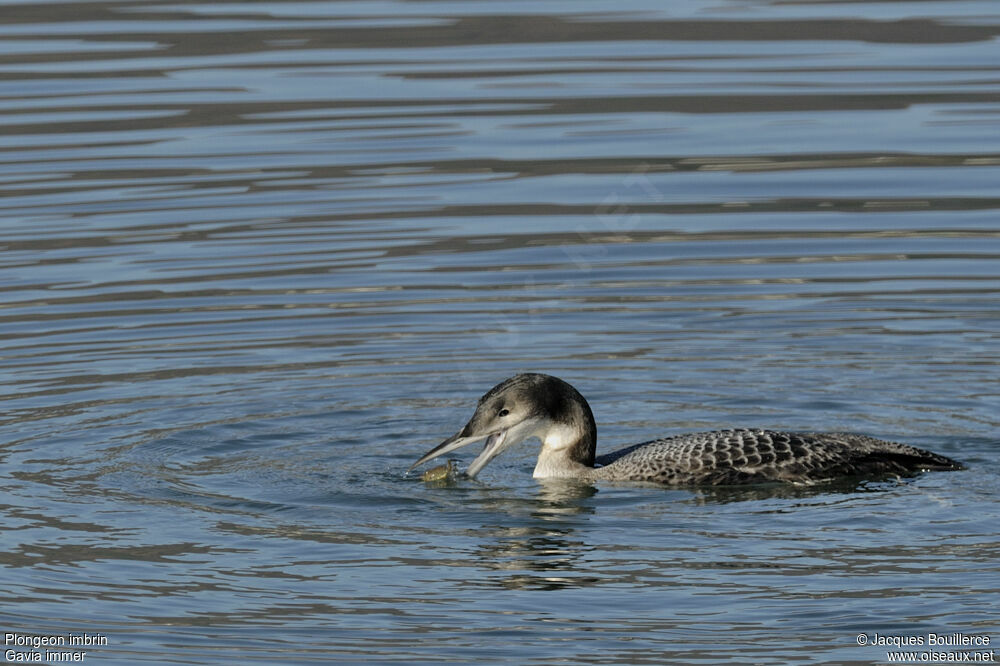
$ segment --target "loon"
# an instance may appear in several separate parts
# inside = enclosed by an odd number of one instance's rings
[[[501,382],[480,398],[474,414],[464,428],[422,456],[408,470],[471,443],[486,439],[484,449],[467,468],[466,475],[472,479],[493,459],[512,446],[535,437],[542,443],[533,475],[536,479],[565,478],[587,481],[643,482],[670,485],[730,485],[780,482],[805,485],[847,477],[905,475],[930,470],[963,470],[962,463],[923,449],[857,434],[839,433],[798,433],[756,429],[734,429],[672,436],[630,446],[595,458],[596,424],[588,403],[574,387],[555,376],[524,372]]]

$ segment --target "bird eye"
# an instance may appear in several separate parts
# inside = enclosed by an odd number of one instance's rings
[[[508,409],[504,408],[498,412],[498,416],[503,417],[507,416],[510,413]]]

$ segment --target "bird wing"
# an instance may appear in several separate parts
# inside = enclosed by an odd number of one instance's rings
[[[836,477],[859,475],[907,474],[926,469],[961,469],[960,464],[948,458],[911,446],[848,433],[796,433],[754,429],[736,429],[674,436],[639,444],[599,457],[595,478],[614,480],[645,481],[675,485],[701,484],[724,485],[778,481],[798,483],[813,483]]]

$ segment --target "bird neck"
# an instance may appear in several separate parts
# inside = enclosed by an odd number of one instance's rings
[[[597,432],[596,423],[592,411],[586,399],[574,388],[570,387],[571,391],[567,413],[569,418],[565,421],[572,426],[576,433],[575,441],[569,450],[571,459],[587,467],[593,467],[596,451]]]
[[[533,477],[538,478],[569,477],[578,477],[593,468],[596,448],[596,424],[591,410],[585,399],[571,388],[574,395],[570,394],[561,403],[558,410],[552,416],[540,437],[542,443]]]

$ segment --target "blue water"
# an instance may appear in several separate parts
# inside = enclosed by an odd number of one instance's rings
[[[883,663],[891,657],[875,637],[922,640],[911,663],[947,660],[920,652],[989,652],[1000,640],[1000,105],[997,6],[988,0],[921,2],[335,2],[0,2],[0,379],[0,626],[8,662],[30,653],[32,637],[88,634],[98,642],[69,648],[89,664],[540,663],[714,664]],[[430,485],[403,473],[416,458],[464,425],[483,391],[521,370],[558,374],[588,397],[598,422],[600,452],[667,434],[736,426],[860,432],[921,446],[965,462],[966,471],[804,488],[667,488],[532,480],[536,446],[526,444],[491,463],[477,479]],[[967,635],[991,645],[931,647],[929,635]]]

